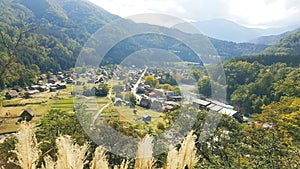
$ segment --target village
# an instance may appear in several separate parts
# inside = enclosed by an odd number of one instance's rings
[[[112,91],[115,96],[113,100],[115,108],[116,107],[126,106],[132,109],[132,113],[136,115],[137,113],[137,108],[135,107],[140,107],[144,109],[151,110],[158,113],[164,113],[179,110],[182,104],[190,104],[195,106],[200,110],[212,111],[217,113],[224,114],[231,116],[239,120],[242,120],[242,114],[235,110],[233,106],[211,99],[195,94],[199,97],[191,100],[183,97],[179,88],[176,89],[174,84],[170,84],[166,83],[162,86],[169,86],[169,88],[164,88],[159,85],[157,86],[153,85],[153,81],[157,81],[158,83],[165,77],[170,76],[170,72],[160,70],[162,69],[144,67],[146,68],[136,68],[134,65],[130,67],[120,68],[115,70],[114,73],[115,76],[114,81],[118,81],[120,85],[121,90],[112,90]],[[142,114],[140,118],[143,122],[147,123],[151,122],[152,118],[150,114]],[[134,101],[131,100],[125,97],[124,93],[129,93],[133,95]],[[112,89],[117,88],[114,86],[112,86]]]
[[[38,77],[38,81],[35,85],[25,88],[15,87],[9,90],[5,94],[5,99],[2,103],[1,107],[1,120],[0,125],[7,126],[17,125],[23,121],[31,121],[38,122],[39,118],[46,114],[48,110],[54,108],[63,109],[71,113],[76,112],[73,101],[76,96],[83,96],[91,100],[97,100],[88,102],[86,111],[92,113],[95,119],[101,117],[105,109],[100,109],[105,106],[112,106],[119,112],[118,116],[122,116],[124,120],[129,120],[133,122],[143,122],[147,124],[152,123],[161,122],[165,113],[175,111],[179,111],[182,104],[188,103],[196,107],[200,110],[206,110],[228,115],[240,119],[241,115],[238,111],[234,110],[234,107],[217,101],[200,96],[191,100],[184,97],[176,83],[175,79],[171,77],[170,69],[163,71],[158,68],[138,68],[133,65],[128,67],[115,66],[111,67],[89,68],[82,68],[74,71],[52,73]],[[9,129],[4,132],[14,132],[18,127],[8,127]],[[185,71],[178,73],[185,74],[189,73]]]

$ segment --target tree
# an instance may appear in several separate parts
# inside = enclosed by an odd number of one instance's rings
[[[160,84],[158,87],[165,90],[173,91],[176,89],[174,87],[169,84]]]
[[[161,77],[161,79],[159,79],[159,83],[162,84],[168,84],[173,86],[178,84],[177,83],[175,79],[174,79],[169,73]]]
[[[275,99],[278,101],[281,99],[279,98],[283,96],[296,97],[300,97],[300,68],[296,69],[295,69],[289,73],[287,75],[284,79],[281,79],[277,82],[274,85],[275,90],[274,95]]]
[[[203,78],[198,81],[198,89],[199,93],[200,93],[208,97],[212,96],[211,95],[211,86],[210,79],[207,77],[205,77]]]
[[[22,63],[20,59],[21,58],[20,53],[24,46],[23,42],[26,35],[30,32],[35,29],[27,25],[20,26],[19,28],[11,27],[5,24],[1,24],[0,31],[0,50],[2,50],[0,53],[0,88],[4,89],[7,85],[11,86],[12,84],[15,85],[25,86],[30,85],[33,83],[35,76],[39,74],[39,70],[36,65],[32,64],[25,66]]]
[[[109,89],[108,85],[103,83],[100,83],[95,93],[96,96],[103,97],[108,95]]]
[[[145,84],[149,85],[154,88],[158,87],[159,83],[159,81],[153,76],[146,76],[144,77],[145,81]]]
[[[137,102],[136,103],[136,98],[134,94],[132,93],[130,93],[129,96],[129,100],[132,105],[135,106]]]
[[[48,151],[52,152],[50,154],[54,155],[55,151],[54,146],[55,148],[55,140],[61,135],[69,135],[73,138],[75,139],[78,144],[82,144],[89,140],[89,139],[78,120],[76,114],[70,114],[60,110],[56,109],[52,110],[50,110],[47,115],[46,115],[41,119],[37,129],[36,135],[38,140],[41,144],[41,149],[43,153],[44,153]]]

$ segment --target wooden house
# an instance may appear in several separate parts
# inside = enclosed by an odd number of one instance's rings
[[[17,91],[15,90],[12,90],[8,91],[5,95],[6,100],[9,100],[13,98],[17,98],[19,96]]]
[[[154,100],[151,104],[151,109],[159,112],[163,112],[164,108],[163,103],[160,102],[156,100]]]
[[[142,116],[142,120],[146,123],[147,123],[151,122],[152,118],[150,115],[146,114],[145,114],[143,115]]]
[[[167,96],[167,101],[181,102],[182,100],[182,96]]]
[[[21,113],[17,122],[18,123],[23,122],[21,121],[25,121],[28,122],[32,120],[32,119],[35,115],[35,110],[30,107],[27,108]]]
[[[151,104],[151,100],[146,98],[141,98],[139,105],[142,107],[146,108],[150,108]]]
[[[53,78],[49,78],[48,80],[48,84],[49,83],[55,84],[57,81],[57,79]]]
[[[159,98],[164,97],[164,92],[160,90],[156,89],[155,89],[147,95],[149,95],[149,97],[154,98]]]
[[[57,88],[55,87],[50,87],[50,92],[56,92],[57,90]]]
[[[115,101],[114,105],[117,106],[122,106],[122,99],[118,98],[116,98]]]
[[[199,108],[201,109],[208,108],[208,107],[211,103],[211,102],[199,99],[197,99],[193,101],[193,105],[194,105]]]

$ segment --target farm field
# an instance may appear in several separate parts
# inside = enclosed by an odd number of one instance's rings
[[[71,85],[67,85],[67,89],[63,90],[53,93],[48,92],[44,92],[33,95],[31,99],[18,98],[10,100],[4,100],[0,109],[0,121],[2,121],[0,128],[0,134],[13,132],[17,131],[20,127],[16,123],[20,115],[26,108],[30,107],[36,112],[35,116],[32,120],[32,123],[37,123],[41,117],[42,117],[51,109],[60,109],[64,111],[72,113],[73,111],[73,100],[71,96],[71,89],[72,91]]]

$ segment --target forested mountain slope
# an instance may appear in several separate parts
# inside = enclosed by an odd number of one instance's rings
[[[298,32],[293,33],[282,39],[278,42],[276,43],[272,46],[263,51],[264,54],[268,54],[283,55],[296,55],[300,53],[300,31],[296,31]]]
[[[258,44],[273,45],[282,39],[300,30],[300,28],[297,29],[292,31],[290,31],[277,35],[263,36],[256,39],[249,41],[256,44]]]
[[[72,68],[82,48],[90,37],[94,33],[104,25],[120,18],[93,4],[86,0],[41,0],[37,1],[33,0],[2,0],[0,3],[1,10],[0,25],[0,30],[2,35],[0,46],[1,59],[0,64],[2,69],[7,71],[2,71],[2,80],[1,84],[10,84],[14,84],[5,80],[9,71],[8,67],[15,71],[14,66],[23,68],[13,72],[15,78],[27,77],[26,79],[31,79],[23,74],[25,70],[30,71],[33,66],[33,72],[55,72]],[[116,63],[121,58],[127,57],[125,55],[144,48],[154,47],[171,51],[181,51],[178,55],[186,61],[195,61],[195,56],[187,47],[180,42],[168,37],[147,34],[132,38],[119,43],[108,53],[106,63]],[[245,43],[235,43],[208,38],[217,51],[216,55],[220,55],[223,60],[242,55],[250,55],[259,53],[267,47],[266,45],[257,45]],[[182,34],[192,40],[196,37],[200,37],[199,46],[202,38],[207,38],[202,35],[196,35],[183,33],[175,29],[162,28],[177,34]],[[150,25],[142,25],[126,20],[124,20],[134,28],[149,26],[158,29],[162,29],[161,27]],[[13,58],[15,65],[10,64]],[[25,85],[29,83],[17,84],[20,85]],[[108,34],[107,37],[113,36]]]
[[[42,71],[56,71],[60,69],[68,69],[74,64],[75,60],[79,53],[81,48],[90,36],[93,33],[107,23],[119,18],[119,17],[111,14],[101,8],[96,6],[85,0],[66,0],[62,1],[56,0],[41,0],[37,1],[31,0],[3,0],[0,3],[2,9],[1,28],[4,32],[15,32],[9,36],[16,36],[18,30],[24,26],[38,28],[29,32],[31,36],[27,35],[26,45],[33,50],[31,54],[18,53],[22,59],[22,63],[33,63],[38,65]],[[263,45],[241,44],[214,39],[210,39],[220,56],[224,59],[242,55],[257,54],[268,46]],[[46,51],[45,53],[39,54],[39,59],[33,58],[37,51],[32,48],[32,45],[43,49],[36,49],[39,51]],[[39,61],[45,60],[51,65],[45,65]],[[159,46],[165,46],[165,44],[155,44]],[[168,43],[168,39],[163,41]],[[52,66],[52,70],[48,68]],[[130,43],[125,45],[130,46]],[[155,43],[159,43],[157,40]],[[126,50],[124,53],[128,53]]]

